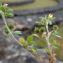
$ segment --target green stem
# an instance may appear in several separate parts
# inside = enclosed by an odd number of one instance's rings
[[[8,26],[6,21],[5,16],[3,11],[0,11],[0,13],[4,22],[4,24],[5,24],[7,29],[14,39],[19,43],[18,41],[14,36]]]
[[[50,41],[49,43],[50,35],[51,35],[48,29],[48,24],[46,24],[46,41],[48,46],[49,52],[49,63],[55,63],[56,61],[55,55],[54,55],[52,47]]]
[[[7,29],[12,36],[19,45],[20,45],[20,43],[14,36],[8,26],[5,18],[4,12],[0,11],[0,13],[4,22],[4,24],[5,24]],[[28,48],[24,48],[27,50],[33,55],[35,56],[39,54],[36,53],[33,53],[28,50]]]
[[[49,36],[48,24],[46,26],[46,40],[48,47],[48,48],[51,54],[51,45],[49,41],[50,35]]]

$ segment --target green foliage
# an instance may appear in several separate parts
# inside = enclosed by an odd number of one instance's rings
[[[23,33],[20,31],[14,31],[14,34],[17,35],[21,35]]]
[[[30,52],[34,52],[35,53],[36,52],[36,48],[34,46],[35,42],[33,40],[33,36],[31,35],[27,37],[27,39],[26,41],[23,37],[19,38],[19,44],[30,51]]]
[[[45,32],[46,30],[46,24],[49,28],[49,25],[52,25],[54,21],[55,17],[51,14],[45,16],[44,17],[40,17],[40,20],[35,23],[39,26],[35,27],[35,30],[33,31],[38,32],[40,33],[41,32]]]
[[[35,48],[31,48],[30,51],[34,53],[36,53],[37,49]]]
[[[36,22],[37,24],[42,26],[48,24],[52,25],[50,24],[52,24],[54,19],[56,18],[52,16],[54,15],[50,14],[43,17],[40,17],[40,21]]]
[[[5,34],[8,34],[9,32],[5,26],[4,30]]]
[[[9,4],[3,4],[5,5],[0,4],[0,11],[3,11],[5,15],[5,17],[13,17],[14,16],[13,11],[13,9],[12,9],[7,6]],[[0,16],[1,18],[1,14]]]
[[[57,43],[55,39],[55,37],[59,36],[58,35],[58,31],[57,33],[58,29],[58,26],[54,25],[53,24],[52,30],[49,30],[49,25],[52,25],[54,21],[55,17],[51,14],[47,15],[43,17],[41,17],[39,21],[35,22],[41,27],[35,27],[35,32],[28,36],[27,36],[26,40],[24,37],[20,37],[18,41],[19,44],[31,52],[36,53],[39,46],[40,47],[44,46],[42,47],[46,46],[48,47],[44,49],[47,51],[45,52],[50,53],[51,49],[53,48],[54,49],[58,48],[59,45]],[[12,31],[14,27],[13,25],[8,25],[9,29]],[[15,34],[19,35],[22,33],[19,31],[14,32]],[[9,32],[5,26],[5,31],[8,35]],[[39,33],[39,34],[35,33],[37,30]],[[48,46],[51,45],[50,47]],[[40,34],[40,33],[41,33],[42,34]],[[53,37],[54,37],[54,38],[53,39]],[[45,40],[46,39],[48,40]]]
[[[27,41],[30,46],[33,42],[33,36],[31,35],[27,37]]]
[[[57,44],[56,37],[52,36],[52,38],[50,38],[50,42],[53,49],[58,49],[60,45],[59,44],[58,42]]]
[[[22,47],[27,48],[28,45],[26,41],[22,36],[20,39],[19,37],[19,45],[24,46]]]
[[[48,39],[44,42],[46,42],[45,44],[46,46],[46,43],[47,43],[48,48],[50,43],[51,47],[50,45],[51,48],[49,48],[45,49],[48,53],[52,47],[54,49],[55,49],[59,48],[59,44],[57,43],[55,38],[57,37],[61,37],[58,31],[59,27],[56,25],[54,25],[53,26],[54,21],[55,17],[51,14],[48,15],[44,16],[46,17],[41,17],[39,21],[36,23],[40,26],[36,27],[35,28],[35,33],[37,30],[40,34],[41,31],[43,33],[41,35],[43,36],[39,38],[45,38],[46,40],[46,38]],[[52,29],[50,31],[49,25],[53,25],[52,27]],[[47,38],[48,36],[50,38]],[[55,37],[53,38],[50,37]],[[43,44],[43,39],[42,42]],[[47,40],[48,40],[49,41],[47,41]]]
[[[42,26],[40,27],[35,27],[35,28],[34,32],[38,32],[39,33],[44,31],[46,29]]]
[[[45,48],[46,52],[49,53],[50,51],[50,49],[53,48],[53,49],[57,49],[59,46],[59,45],[56,41],[55,37],[57,37],[54,35],[58,35],[58,31],[57,33],[58,29],[58,26],[57,25],[53,25],[52,30],[49,31],[48,32],[47,29],[48,27],[48,30],[49,30],[49,25],[52,25],[53,23],[53,21],[55,17],[54,18],[52,14],[48,14],[50,15],[46,15],[45,17],[40,18],[40,20],[36,23],[40,26],[39,27],[35,27],[35,32],[38,31],[39,33],[39,34],[35,33],[33,33],[26,38],[26,40],[23,38],[20,39],[19,44],[23,45],[21,46],[27,46],[24,48],[30,49],[28,50],[32,52],[36,52],[36,51],[38,48],[39,47],[49,46],[47,41],[45,40],[48,36],[50,33],[50,37],[48,38],[49,42],[49,43],[51,46],[51,48]],[[40,34],[41,31],[43,33]],[[44,31],[42,31],[42,30],[43,30]],[[49,34],[46,34],[47,33]],[[41,36],[40,37],[40,35],[41,35]],[[47,27],[46,27],[46,26],[47,26]]]
[[[12,31],[14,29],[14,25],[9,23],[7,24],[9,29]],[[4,26],[4,30],[5,34],[9,34],[9,32],[6,26]]]

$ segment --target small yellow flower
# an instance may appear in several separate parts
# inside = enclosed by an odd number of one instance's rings
[[[53,18],[53,14],[49,14],[48,16],[49,18]]]

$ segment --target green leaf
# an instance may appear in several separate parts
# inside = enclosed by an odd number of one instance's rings
[[[10,33],[9,32],[5,26],[4,28],[4,33],[6,34]]]
[[[31,34],[35,37],[40,38],[38,34]]]
[[[59,38],[63,38],[59,35],[61,34],[57,31],[55,31],[51,34],[54,36]]]
[[[60,34],[56,31],[54,31],[53,34],[54,36]]]
[[[27,41],[29,45],[30,44],[31,45],[33,41],[33,36],[31,35],[27,37]]]
[[[4,12],[5,17],[13,17],[14,16],[13,11],[13,9],[9,8],[9,7],[4,5],[0,5],[0,11]],[[1,14],[0,16],[1,18]]]
[[[35,27],[34,31],[37,32],[39,32],[39,28],[37,27]]]
[[[46,47],[47,45],[47,43],[43,40],[41,41],[36,42],[36,46],[39,47]]]
[[[11,23],[12,24],[8,23],[7,25],[11,31],[12,30],[14,29],[14,25]]]
[[[34,53],[36,53],[36,48],[32,48],[31,51]]]
[[[19,45],[20,45],[26,48],[28,46],[27,43],[23,37],[19,38]]]
[[[5,16],[8,17],[12,17],[15,16],[11,13],[5,13]]]
[[[53,25],[53,29],[54,31],[57,30],[58,32],[59,27],[57,25]]]
[[[24,44],[26,42],[24,38],[23,37],[19,38],[19,40],[20,44]]]
[[[20,32],[22,31],[14,31],[14,34],[19,35],[23,34]]]
[[[51,46],[55,49],[60,48],[58,47],[60,46],[56,45]]]
[[[56,42],[57,41],[53,39],[51,43],[52,47],[56,49],[59,48],[59,44]]]

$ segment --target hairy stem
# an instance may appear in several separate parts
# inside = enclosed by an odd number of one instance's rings
[[[48,24],[46,24],[46,40],[49,51],[49,63],[56,63],[55,53],[54,53],[50,42],[49,41],[51,33],[50,33],[48,28]]]
[[[9,28],[7,24],[5,16],[3,11],[0,11],[0,13],[4,22],[4,24],[5,24],[7,29],[14,39],[19,45],[21,45],[19,41],[15,38],[13,34]],[[27,50],[33,55],[33,56],[35,60],[36,56],[41,56],[36,53],[33,53],[28,50],[28,48],[24,48]]]

